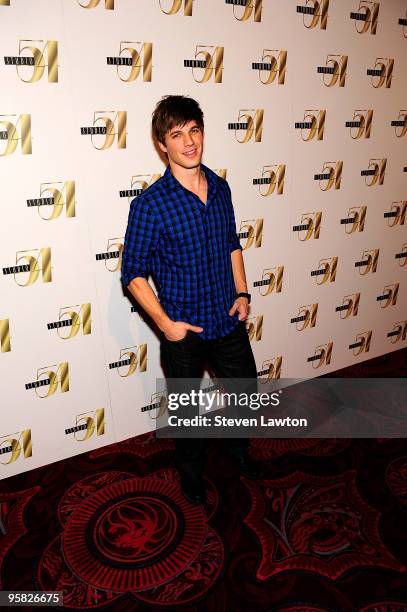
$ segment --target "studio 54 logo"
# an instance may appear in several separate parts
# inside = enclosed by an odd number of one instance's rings
[[[296,9],[297,13],[302,14],[304,27],[311,30],[319,26],[320,29],[327,30],[329,4],[329,0],[307,0],[305,5],[297,5]]]
[[[146,343],[121,349],[120,350],[119,360],[108,364],[110,370],[116,369],[119,376],[123,378],[126,378],[134,374],[138,368],[140,372],[147,372],[147,351],[148,347]]]
[[[54,364],[39,368],[37,371],[37,376],[36,380],[25,384],[26,390],[36,389],[34,390],[38,398],[48,398],[55,394],[59,387],[61,392],[62,393],[69,392],[69,366],[68,362],[62,362],[59,364]]]
[[[16,462],[20,457],[26,459],[32,457],[32,450],[31,429],[26,429],[21,431],[5,435],[0,435],[0,464],[6,465]]]
[[[128,198],[129,203],[162,176],[160,173],[155,173],[153,174],[141,174],[135,175],[131,177],[130,185],[130,189],[124,189],[119,191],[119,198]]]
[[[121,81],[128,83],[136,80],[141,75],[144,82],[152,82],[152,62],[153,44],[149,42],[143,42],[121,41],[119,47],[119,52],[118,56],[107,56],[107,65],[115,65],[117,70],[117,74]]]
[[[259,219],[245,220],[241,221],[239,232],[237,234],[239,240],[246,239],[246,243],[242,246],[243,250],[246,250],[254,245],[255,249],[261,247],[263,235],[263,230],[264,218],[257,218]]]
[[[298,315],[290,319],[290,323],[295,323],[297,331],[303,331],[308,328],[312,328],[316,326],[317,319],[318,303],[307,305],[303,305],[298,308]]]
[[[47,324],[48,331],[56,329],[58,336],[62,339],[70,339],[76,336],[81,329],[83,335],[87,335],[91,334],[92,321],[91,318],[91,303],[85,303],[77,305],[59,308],[59,320]]]
[[[2,319],[0,322],[0,352],[11,352],[10,333],[10,326],[9,319]]]
[[[299,122],[295,122],[295,129],[301,129],[301,139],[306,142],[314,139],[318,140],[323,140],[326,116],[326,109],[305,109],[303,120]]]
[[[384,218],[388,219],[387,223],[389,227],[394,227],[398,225],[400,226],[405,224],[407,209],[407,200],[405,201],[393,202],[391,206],[391,210],[384,213]]]
[[[35,198],[31,198],[27,200],[27,207],[32,208],[36,208],[40,217],[44,220],[54,220],[60,217],[64,208],[66,218],[72,218],[76,216],[75,193],[75,181],[68,180],[64,182],[58,182],[40,183],[39,197]]]
[[[102,436],[105,432],[105,412],[103,408],[100,408],[93,411],[76,415],[75,421],[75,425],[72,426],[65,429],[65,435],[73,434],[74,439],[77,441],[82,442],[87,440],[93,436]]]
[[[333,349],[333,341],[329,341],[328,343],[321,345],[316,346],[314,351],[314,355],[307,358],[307,362],[311,363],[314,369],[318,369],[325,365],[329,365],[331,362],[332,353]]]
[[[233,5],[233,14],[236,20],[243,22],[251,20],[258,23],[261,22],[263,5],[263,0],[225,0],[225,4]]]
[[[323,76],[323,84],[327,87],[333,87],[335,86],[344,87],[346,82],[348,55],[334,54],[327,54],[325,66],[317,66],[317,73],[322,74]]]
[[[22,155],[32,154],[31,120],[31,114],[22,114],[18,115],[0,115],[0,156],[7,156],[12,154],[16,151],[19,144],[20,144]]]
[[[223,46],[218,46],[196,45],[194,59],[184,59],[184,67],[191,68],[194,80],[198,83],[206,83],[213,77],[214,83],[222,83],[223,68],[224,48]]]
[[[263,269],[262,276],[261,280],[254,281],[253,287],[258,287],[260,295],[267,296],[274,292],[275,293],[282,293],[283,283],[284,266],[274,266],[276,267]]]
[[[52,282],[51,247],[44,247],[44,248],[21,251],[16,251],[16,265],[10,266],[3,268],[3,275],[14,275],[14,279],[17,285],[24,287],[31,286],[41,278],[43,283]],[[20,275],[24,275],[22,280]]]
[[[287,58],[287,50],[277,50],[263,49],[261,62],[252,62],[252,69],[259,72],[259,80],[262,84],[267,85],[274,83],[280,85],[284,85],[285,81]]]
[[[192,16],[193,10],[193,0],[159,0],[159,5],[162,12],[167,15],[174,15],[180,12],[183,7],[183,16]]]
[[[261,177],[254,178],[252,181],[253,185],[258,185],[259,192],[263,197],[267,197],[273,194],[280,195],[284,193],[285,176],[286,170],[286,164],[280,163],[282,164],[276,164],[263,166],[262,175]]]
[[[322,220],[322,211],[315,211],[317,212],[304,213],[301,215],[301,219],[300,224],[296,225],[292,227],[292,231],[297,232],[297,236],[300,241],[305,242],[311,239],[319,239],[320,235],[321,226]]]
[[[394,58],[377,57],[373,68],[367,68],[367,75],[371,77],[371,83],[374,88],[380,88],[384,86],[387,88],[391,87],[393,73],[394,67]]]
[[[26,83],[35,83],[41,80],[46,73],[48,83],[58,83],[58,42],[55,40],[32,40],[24,39],[19,41],[17,56],[5,56],[4,61],[6,66],[15,66],[20,80]]]
[[[234,131],[236,140],[240,143],[247,143],[253,140],[256,143],[261,142],[262,138],[264,111],[263,109],[242,109],[238,111],[237,122],[228,123],[228,129]]]
[[[81,127],[81,135],[90,135],[93,147],[98,150],[105,150],[111,147],[116,140],[117,148],[122,149],[126,149],[126,143],[127,111],[95,111],[93,119],[93,125],[88,127]],[[103,139],[98,137],[103,135]]]
[[[88,9],[92,9],[98,6],[101,2],[101,0],[77,0],[78,4],[83,8]],[[102,4],[104,4],[104,8],[108,10],[114,10],[115,6],[115,0],[102,0]]]
[[[350,17],[354,22],[356,30],[359,34],[364,34],[368,32],[373,35],[377,34],[378,17],[379,13],[380,3],[368,0],[360,0],[357,11],[353,11],[350,13]]]
[[[110,272],[115,272],[121,269],[122,254],[124,246],[124,240],[123,236],[118,238],[114,238],[108,239],[107,245],[107,249],[105,252],[97,253],[95,257],[97,261],[104,261],[106,269]]]

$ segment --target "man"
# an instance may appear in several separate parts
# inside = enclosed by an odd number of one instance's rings
[[[241,247],[237,235],[230,189],[227,182],[201,163],[204,138],[203,114],[196,100],[182,96],[166,96],[156,105],[152,121],[153,136],[160,150],[167,155],[169,164],[163,176],[131,202],[122,258],[122,282],[159,328],[162,365],[167,378],[201,378],[207,362],[217,378],[257,379],[256,365],[244,322],[248,316],[250,297],[248,293]],[[204,498],[203,477],[204,448],[202,439],[175,439],[177,463],[184,495],[194,502],[202,502]],[[230,439],[227,445],[239,462],[241,470],[247,477],[258,477],[259,471],[247,452],[248,440]],[[150,272],[158,291],[158,298],[147,280]]]

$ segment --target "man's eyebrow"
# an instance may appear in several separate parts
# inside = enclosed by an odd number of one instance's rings
[[[181,130],[177,129],[173,129],[175,130],[170,131],[170,135],[174,135],[181,132]],[[192,129],[199,128],[200,130],[200,126],[198,124],[194,124],[189,130],[190,131]]]

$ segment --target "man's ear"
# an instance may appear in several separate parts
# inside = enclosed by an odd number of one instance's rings
[[[162,152],[167,153],[167,149],[165,145],[159,141],[157,141],[159,147]]]

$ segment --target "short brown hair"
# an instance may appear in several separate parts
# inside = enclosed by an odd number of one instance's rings
[[[157,104],[152,116],[152,128],[154,137],[163,144],[165,144],[165,135],[174,127],[179,125],[182,126],[191,121],[195,120],[199,127],[203,130],[204,126],[203,113],[197,101],[189,97],[178,95],[166,95]]]

